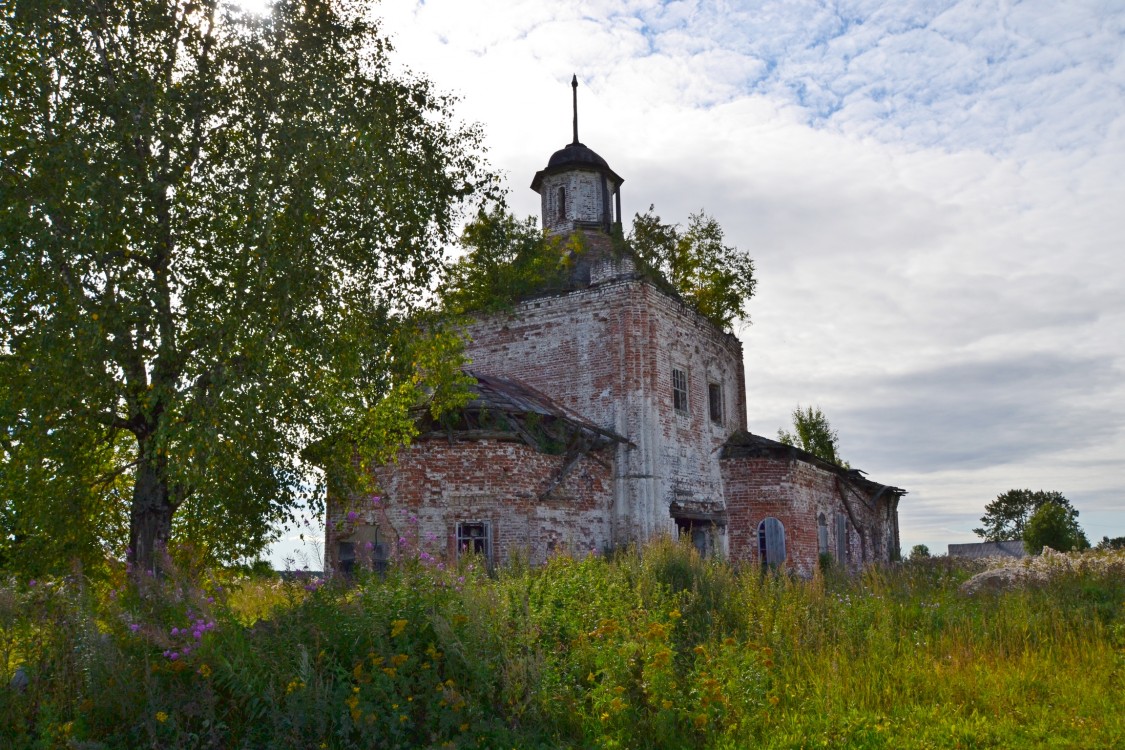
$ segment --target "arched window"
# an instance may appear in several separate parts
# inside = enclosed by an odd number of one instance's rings
[[[818,524],[817,528],[818,540],[818,552],[821,556],[829,553],[828,530],[826,516],[823,512],[818,515]]]
[[[759,549],[759,558],[763,566],[783,565],[786,557],[784,526],[777,518],[767,517],[758,525]]]
[[[559,186],[557,196],[557,220],[560,222],[565,221],[566,217],[566,190],[564,186]]]

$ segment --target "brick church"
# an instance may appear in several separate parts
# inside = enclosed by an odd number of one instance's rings
[[[374,469],[379,494],[365,498],[329,498],[324,565],[335,572],[385,562],[402,543],[448,559],[469,550],[498,565],[517,555],[538,564],[554,553],[603,553],[664,535],[688,539],[703,555],[719,555],[742,564],[778,565],[809,576],[824,554],[848,568],[899,557],[898,502],[906,492],[748,431],[742,343],[642,274],[629,254],[616,251],[611,235],[621,221],[620,192],[623,181],[598,154],[578,141],[576,108],[573,142],[553,154],[530,185],[541,197],[542,225],[550,235],[580,234],[585,250],[572,266],[566,289],[520,301],[511,311],[480,316],[468,327],[470,372],[476,379],[472,401],[451,419],[438,426],[420,418],[418,439],[401,450],[396,463]]]

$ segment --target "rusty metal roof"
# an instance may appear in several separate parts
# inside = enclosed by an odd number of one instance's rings
[[[630,443],[627,439],[613,431],[603,428],[556,402],[535,388],[523,382],[466,369],[466,373],[477,381],[469,387],[475,396],[461,409],[461,415],[493,413],[508,415],[516,420],[508,425],[517,434],[527,437],[527,431],[518,423],[530,422],[529,417],[533,417],[545,425],[551,425],[550,433],[579,433],[585,437],[580,441],[591,447],[616,443]],[[476,432],[469,424],[462,423],[460,428],[454,428],[455,432]],[[432,425],[438,432],[437,425]]]

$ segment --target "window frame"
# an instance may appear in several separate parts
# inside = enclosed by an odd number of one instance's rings
[[[493,564],[492,522],[487,520],[474,520],[472,521],[457,521],[455,528],[455,534],[456,552],[459,559],[463,553],[471,552],[483,556],[490,568]],[[482,533],[478,536],[467,533],[469,527],[479,527]],[[468,545],[472,545],[471,551]]]
[[[690,413],[689,382],[687,369],[673,365],[672,370],[672,385],[673,405],[674,409],[677,413],[686,414]]]

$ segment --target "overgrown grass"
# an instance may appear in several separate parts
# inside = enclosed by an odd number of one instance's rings
[[[490,576],[471,560],[455,567],[415,562],[394,565],[385,577],[324,584],[313,579],[220,579],[197,573],[131,581],[122,572],[97,591],[80,576],[45,582],[6,582],[0,589],[0,679],[0,740],[3,747],[167,748],[566,747],[616,748],[871,747],[1122,747],[1125,738],[1125,554],[1088,553],[1081,564],[1057,565],[1047,585],[996,595],[962,597],[957,586],[976,570],[940,559],[802,581],[699,559],[692,549],[662,542],[612,560],[559,556],[537,570],[518,565]]]

